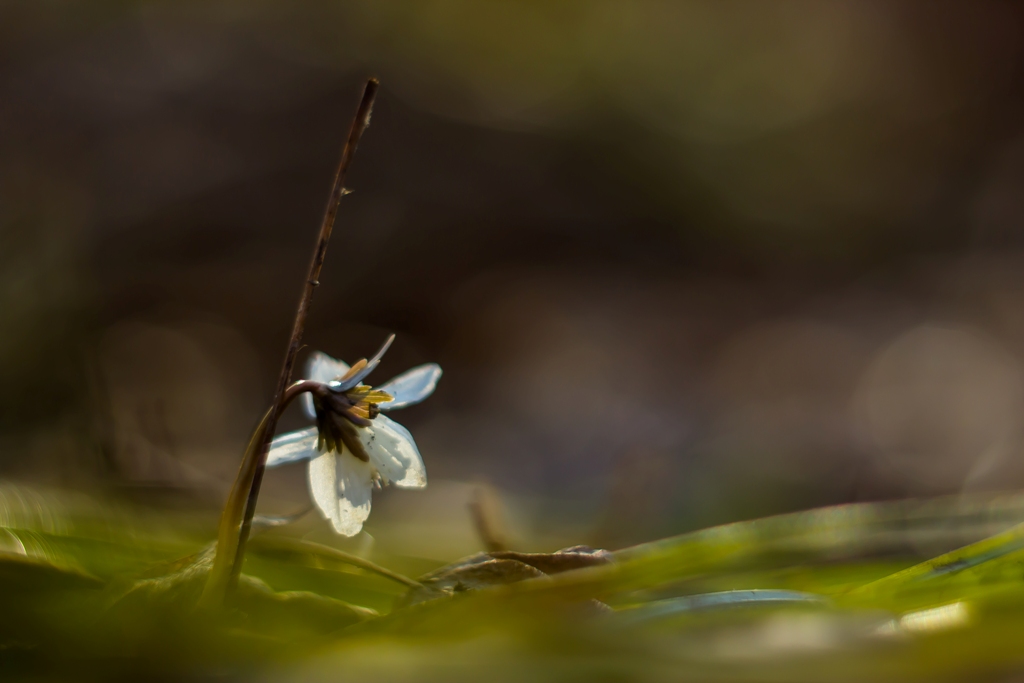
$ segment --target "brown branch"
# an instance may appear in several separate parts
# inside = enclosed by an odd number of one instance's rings
[[[309,306],[319,279],[341,197],[346,193],[344,186],[345,177],[359,141],[368,124],[379,82],[371,77],[367,83],[347,138],[335,176],[309,270],[298,305],[291,334],[271,407],[254,434],[225,507],[220,524],[215,560],[200,603],[208,607],[219,606],[235,586],[241,567],[264,472],[268,449],[274,434],[278,418],[284,407],[286,390],[289,384],[296,357],[300,348]]]

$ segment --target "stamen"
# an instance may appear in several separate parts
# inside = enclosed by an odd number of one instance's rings
[[[374,403],[378,404],[392,401],[394,397],[386,392],[363,385],[360,385],[344,393],[353,404],[364,403]]]
[[[364,417],[356,412],[355,413],[356,407],[355,406],[338,411],[337,415],[346,419],[341,421],[347,421],[358,427],[368,427],[372,425],[372,421],[368,417]]]

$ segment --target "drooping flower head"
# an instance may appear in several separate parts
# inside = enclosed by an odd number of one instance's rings
[[[394,338],[393,334],[372,359],[359,361],[351,366],[320,352],[313,353],[307,364],[306,379],[324,384],[324,390],[302,395],[303,407],[308,417],[316,421],[316,426],[278,436],[272,442],[266,465],[270,467],[305,459],[309,460],[309,486],[315,505],[339,534],[350,536],[358,533],[370,513],[372,487],[391,484],[399,488],[422,488],[426,486],[426,473],[420,453],[409,431],[382,413],[412,405],[425,399],[433,392],[442,372],[437,364],[426,364],[413,368],[375,389],[361,383],[376,368]]]

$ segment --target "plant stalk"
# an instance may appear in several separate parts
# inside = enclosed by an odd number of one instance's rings
[[[369,122],[379,82],[372,77],[367,82],[341,155],[307,276],[297,308],[292,330],[271,406],[251,438],[232,489],[225,505],[218,530],[218,540],[214,563],[200,599],[200,607],[216,608],[222,606],[235,587],[241,568],[265,468],[267,455],[278,419],[287,402],[301,391],[286,398],[294,365],[301,343],[309,307],[320,276],[341,197],[346,193],[344,184],[348,169],[360,139]]]

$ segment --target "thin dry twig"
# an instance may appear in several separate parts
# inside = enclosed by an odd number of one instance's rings
[[[272,552],[283,552],[308,555],[312,557],[322,558],[349,565],[374,573],[411,588],[422,588],[422,583],[378,565],[370,561],[329,546],[305,540],[289,538],[261,536],[258,541],[258,548]],[[254,546],[254,552],[258,549]]]
[[[468,505],[474,526],[481,541],[488,552],[509,551],[508,536],[501,519],[499,511],[500,503],[497,492],[490,486],[486,484],[479,484],[474,490],[470,501]]]
[[[296,357],[300,349],[308,310],[319,279],[341,197],[346,193],[344,184],[348,169],[360,139],[369,122],[379,82],[372,77],[367,83],[341,155],[308,273],[298,305],[291,334],[271,407],[253,436],[222,514],[214,563],[201,600],[201,606],[212,607],[221,605],[236,583],[239,575],[265,468],[267,455],[279,415],[283,409]]]

